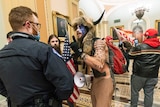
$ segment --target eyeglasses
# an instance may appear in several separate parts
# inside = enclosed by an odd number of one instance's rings
[[[34,24],[38,26],[37,27],[39,30],[41,28],[41,24],[39,23],[37,23],[30,21],[29,22]]]

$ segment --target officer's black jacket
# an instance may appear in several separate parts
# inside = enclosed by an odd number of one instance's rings
[[[73,90],[73,77],[71,73],[68,69],[64,61],[55,54],[53,53],[52,49],[49,45],[34,40],[34,38],[30,35],[23,33],[19,33],[19,32],[14,34],[13,39],[14,39],[11,43],[0,50],[0,93],[5,96],[10,97],[11,101],[12,102],[18,105],[20,105],[24,103],[29,99],[35,96],[44,94],[48,94],[53,95],[56,99],[60,100],[67,99],[71,94]]]
[[[160,46],[154,47],[152,47],[146,44],[143,43],[137,46],[132,48],[129,54],[131,55],[130,58],[134,59],[132,72],[134,72],[132,73],[138,76],[149,78],[157,78],[158,76],[160,64]]]

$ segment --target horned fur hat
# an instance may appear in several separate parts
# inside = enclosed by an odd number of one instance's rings
[[[75,31],[77,29],[77,25],[82,25],[86,28],[87,32],[84,36],[85,37],[83,37],[78,40],[79,44],[83,49],[83,53],[84,52],[90,55],[92,50],[92,40],[95,36],[96,38],[95,31],[95,25],[99,23],[101,20],[103,16],[105,11],[104,11],[98,20],[94,22],[93,21],[92,19],[86,16],[84,16],[78,17],[73,20],[72,26]]]

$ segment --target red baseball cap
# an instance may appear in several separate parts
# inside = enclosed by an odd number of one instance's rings
[[[145,36],[157,36],[158,35],[158,31],[155,29],[151,28],[147,30],[146,31],[144,35]]]

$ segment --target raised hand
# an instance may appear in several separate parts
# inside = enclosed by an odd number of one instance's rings
[[[71,37],[73,37],[73,41],[70,45],[71,49],[75,52],[75,54],[77,57],[81,56],[82,52],[83,53],[81,48],[79,46],[77,41],[76,43],[76,40],[74,36]]]

